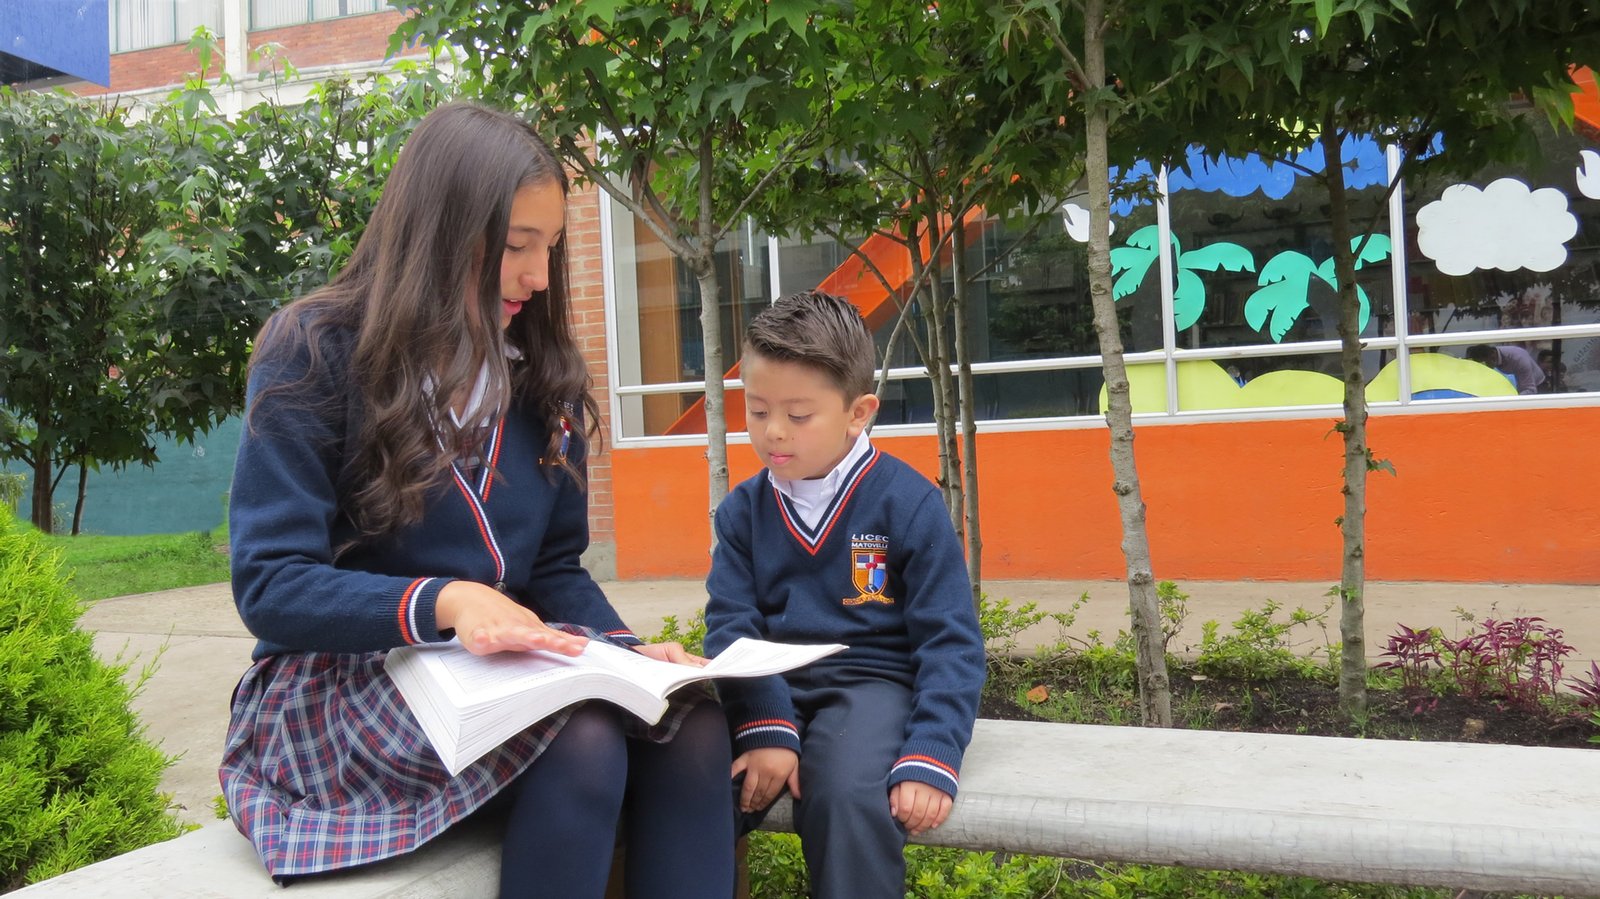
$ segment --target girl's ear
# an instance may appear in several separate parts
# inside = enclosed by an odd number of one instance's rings
[[[874,393],[868,393],[859,397],[851,403],[849,411],[849,433],[852,439],[856,437],[870,425],[880,406],[879,398]]]

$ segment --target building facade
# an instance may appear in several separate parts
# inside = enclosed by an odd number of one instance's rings
[[[1459,179],[1413,178],[1384,198],[1401,161],[1396,150],[1369,140],[1349,144],[1354,214],[1362,240],[1363,358],[1373,455],[1394,467],[1369,481],[1368,576],[1391,580],[1600,583],[1600,137],[1600,95],[1584,72],[1577,132],[1542,134],[1543,162]],[[1342,452],[1335,291],[1325,203],[1314,184],[1280,163],[1196,157],[1188,170],[1161,172],[1155,201],[1121,201],[1113,211],[1118,303],[1133,382],[1138,454],[1156,572],[1159,578],[1337,580]],[[969,271],[982,271],[967,323],[975,356],[984,570],[988,578],[1118,578],[1123,572],[1097,350],[1089,315],[1080,198],[1070,198],[1053,226],[1026,232],[1005,215],[976,216]],[[588,187],[573,194],[568,237],[576,324],[601,403],[606,447],[590,467],[592,567],[623,578],[704,576],[709,544],[698,288],[683,267],[621,207]],[[374,10],[380,0],[112,0],[111,85],[79,92],[154,93],[178,84],[195,63],[183,43],[196,24],[221,33],[241,104],[248,104],[257,50],[270,42],[307,77],[382,66],[399,13]],[[898,312],[894,294],[875,284],[847,247],[768,236],[750,227],[728,242],[722,255],[724,359],[738,360],[737,336],[750,315],[777,295],[818,285],[854,299],[886,346]],[[891,372],[874,440],[931,475],[936,471],[929,379],[903,344],[885,361]],[[755,473],[737,388],[729,391],[730,463],[735,480]],[[890,245],[869,239],[859,249],[885,269],[906,270]],[[1315,171],[1322,159],[1314,152],[1297,162]]]
[[[1401,162],[1397,149],[1358,139],[1344,147],[1358,239],[1364,373],[1372,452],[1394,470],[1374,472],[1368,484],[1367,575],[1388,580],[1600,583],[1600,190],[1600,100],[1591,73],[1583,72],[1577,132],[1541,132],[1541,162],[1458,178],[1414,177],[1387,194]],[[1340,571],[1343,444],[1334,427],[1342,415],[1336,292],[1325,195],[1294,167],[1255,158],[1218,159],[1196,154],[1185,169],[1160,172],[1155,202],[1121,201],[1113,210],[1113,274],[1136,411],[1136,447],[1156,574],[1161,578],[1337,580]],[[1104,420],[1104,392],[1086,284],[1086,212],[1070,197],[1059,222],[1028,234],[1002,216],[976,215],[968,271],[984,273],[971,291],[967,328],[974,358],[984,573],[989,578],[1120,578],[1125,572]],[[603,204],[612,423],[611,476],[619,576],[699,576],[707,564],[702,353],[693,280],[619,205]],[[844,247],[802,244],[747,230],[725,248],[724,358],[737,359],[742,324],[770,297],[819,284],[856,301],[886,348],[899,303]],[[937,472],[929,381],[904,341],[886,362],[891,372],[873,437],[929,474]],[[876,237],[859,246],[883,271],[910,271],[904,251]],[[735,481],[756,472],[756,460],[735,433],[729,455]],[[740,430],[742,397],[729,391],[729,431]],[[1294,161],[1314,173],[1324,162],[1315,149]]]

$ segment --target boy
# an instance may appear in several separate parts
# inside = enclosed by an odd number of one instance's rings
[[[742,366],[750,441],[766,469],[733,489],[715,513],[717,544],[708,581],[706,650],[712,656],[743,635],[791,643],[841,642],[850,649],[786,675],[719,685],[735,736],[733,776],[743,775],[737,805],[757,819],[786,786],[796,800],[796,823],[816,899],[905,896],[905,838],[942,824],[950,811],[963,752],[970,738],[987,667],[962,549],[938,490],[915,470],[873,448],[865,432],[875,413],[873,340],[858,311],[846,301],[817,291],[782,298],[753,319],[746,333]]]

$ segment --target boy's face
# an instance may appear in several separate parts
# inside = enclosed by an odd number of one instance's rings
[[[818,478],[827,474],[845,457],[878,408],[878,398],[869,393],[850,401],[824,370],[801,363],[770,359],[755,353],[746,353],[741,367],[745,388],[747,428],[753,447],[764,466],[777,476],[792,480]]]

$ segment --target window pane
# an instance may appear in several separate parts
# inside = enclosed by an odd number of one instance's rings
[[[1177,363],[1179,409],[1186,412],[1233,409],[1270,408],[1312,405],[1340,405],[1343,401],[1340,355],[1336,352],[1315,354],[1293,354],[1218,360],[1185,360]],[[1158,364],[1129,367],[1136,411],[1160,411],[1165,389],[1165,372]],[[1363,352],[1363,379],[1370,384],[1395,370],[1393,350]],[[1377,401],[1369,387],[1369,400]]]
[[[249,0],[251,29],[266,29],[379,11],[388,8],[385,0]]]
[[[975,362],[1096,355],[1100,352],[1094,325],[1087,276],[1087,196],[1069,198],[1060,216],[1055,215],[1030,232],[1025,219],[996,220],[981,245],[982,255],[969,261],[970,272],[986,271],[975,286],[969,318]],[[1149,236],[1149,257],[1131,260],[1137,270],[1116,283],[1132,291],[1116,300],[1124,351],[1135,352],[1162,348],[1159,275],[1154,253],[1155,213],[1153,203],[1122,200],[1113,203],[1113,247]]]
[[[1590,132],[1556,134],[1540,119],[1535,123],[1541,149],[1540,159],[1528,165],[1491,167],[1469,178],[1448,178],[1424,172],[1407,179],[1405,196],[1408,273],[1409,328],[1412,333],[1453,333],[1477,330],[1600,323],[1600,217],[1600,191],[1600,159]],[[1560,350],[1574,383],[1583,383],[1579,371],[1593,368],[1585,347],[1572,347]],[[1551,340],[1521,342],[1530,353],[1556,348]]]
[[[703,381],[706,376],[698,281],[688,267],[678,260],[648,226],[609,198],[614,255],[610,280],[614,289],[619,385],[626,386]],[[766,235],[747,227],[728,237],[716,253],[724,373],[733,367],[748,319],[770,302],[770,253]],[[621,436],[705,433],[703,404],[694,396],[629,397],[622,400]]]
[[[1194,153],[1189,156],[1190,170],[1174,169],[1169,175],[1172,231],[1176,253],[1175,313],[1179,347],[1193,348],[1338,339],[1338,295],[1329,225],[1329,201],[1323,183],[1282,162],[1266,162],[1253,155],[1240,160]],[[1368,235],[1356,273],[1358,286],[1366,300],[1361,334],[1368,336],[1394,334],[1388,216],[1383,200],[1387,175],[1382,149],[1371,139],[1350,139],[1344,145],[1351,230],[1357,240]],[[1295,163],[1318,173],[1325,167],[1320,145],[1297,156]]]
[[[977,404],[975,414],[978,421],[988,421],[1069,416],[1098,416],[1097,399],[1104,381],[1100,368],[1034,372],[1012,372],[976,375],[973,380]],[[876,423],[885,425],[928,424],[933,421],[931,382],[924,378],[890,381],[886,386]]]
[[[1600,390],[1600,337],[1579,337],[1540,342],[1538,346],[1529,343],[1473,344],[1440,348],[1436,351],[1416,351],[1411,356],[1411,397],[1417,400],[1583,392]],[[1394,384],[1388,392],[1397,392]]]
[[[839,267],[850,259],[851,254],[848,248],[833,240],[819,235],[810,243],[794,238],[779,238],[778,243],[780,294],[785,296],[805,290],[814,289],[823,284]]]

